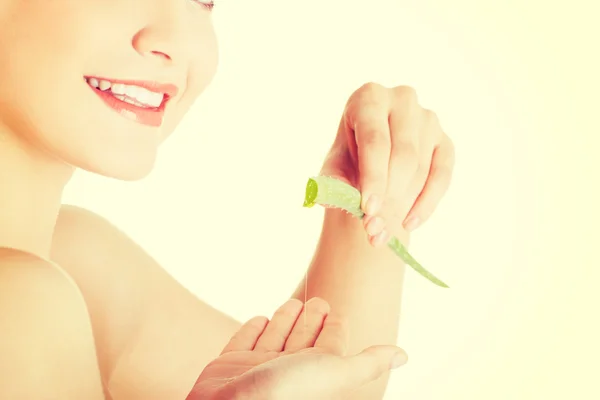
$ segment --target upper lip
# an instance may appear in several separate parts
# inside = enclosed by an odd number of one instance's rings
[[[98,81],[103,80],[113,83],[117,83],[141,87],[153,92],[157,93],[161,93],[165,94],[168,98],[172,98],[176,96],[179,90],[175,84],[169,83],[164,83],[156,81],[142,80],[124,80],[109,78],[94,76],[86,76],[86,79],[96,78]]]

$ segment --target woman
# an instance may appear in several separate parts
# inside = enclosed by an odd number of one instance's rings
[[[130,239],[100,217],[85,210],[61,205],[61,193],[76,167],[121,180],[139,180],[151,171],[159,145],[171,132],[213,77],[217,64],[217,45],[211,21],[212,2],[196,0],[0,0],[0,323],[2,334],[0,344],[0,398],[121,399],[246,398],[382,398],[386,383],[386,369],[406,362],[404,353],[395,346],[404,269],[394,256],[381,247],[391,232],[408,241],[409,233],[430,216],[449,184],[454,161],[452,142],[442,131],[434,113],[419,106],[413,91],[404,87],[388,89],[371,83],[362,87],[349,99],[336,137],[321,172],[347,181],[362,190],[367,217],[363,223],[335,210],[326,210],[320,242],[309,270],[311,278],[305,294],[304,283],[270,320],[258,316],[242,326],[187,292]]]

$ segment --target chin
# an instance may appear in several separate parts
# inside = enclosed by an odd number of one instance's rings
[[[54,152],[65,162],[76,168],[95,174],[122,181],[137,181],[145,178],[154,170],[160,146],[160,138],[165,132],[164,127],[148,127],[135,122],[129,121],[116,114],[108,113],[94,116],[92,120],[70,120],[69,131],[65,128],[60,138],[54,137],[50,138]]]
[[[133,182],[141,180],[147,177],[151,173],[154,168],[153,164],[149,166],[145,165],[124,165],[106,167],[102,169],[95,168],[83,169],[89,172],[106,177],[122,181]]]
[[[90,159],[80,162],[70,162],[71,165],[82,170],[109,178],[118,180],[131,182],[141,180],[147,177],[153,170],[156,163],[156,152],[149,154],[122,154],[117,156],[113,153],[112,155]]]
[[[129,146],[118,145],[104,141],[94,143],[93,139],[84,143],[80,142],[60,143],[60,147],[56,145],[45,147],[58,159],[64,163],[81,170],[105,177],[123,181],[136,181],[141,180],[148,176],[155,167],[159,145],[146,141],[143,146],[139,143],[130,143]]]

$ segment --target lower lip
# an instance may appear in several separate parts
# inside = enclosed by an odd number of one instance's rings
[[[160,127],[163,122],[164,116],[165,100],[159,108],[152,109],[139,107],[122,101],[113,96],[110,92],[97,89],[90,86],[91,89],[110,107],[124,117],[147,126],[156,127]]]

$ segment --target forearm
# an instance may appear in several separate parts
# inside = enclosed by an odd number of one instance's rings
[[[327,209],[319,243],[308,271],[308,279],[301,282],[293,296],[305,301],[305,293],[308,298],[317,296],[327,300],[335,312],[342,313],[350,320],[350,353],[356,353],[369,346],[381,344],[396,344],[405,265],[387,247],[375,248],[368,243],[362,222],[338,210]],[[386,377],[355,394],[354,399],[372,399],[382,398],[387,382]]]

